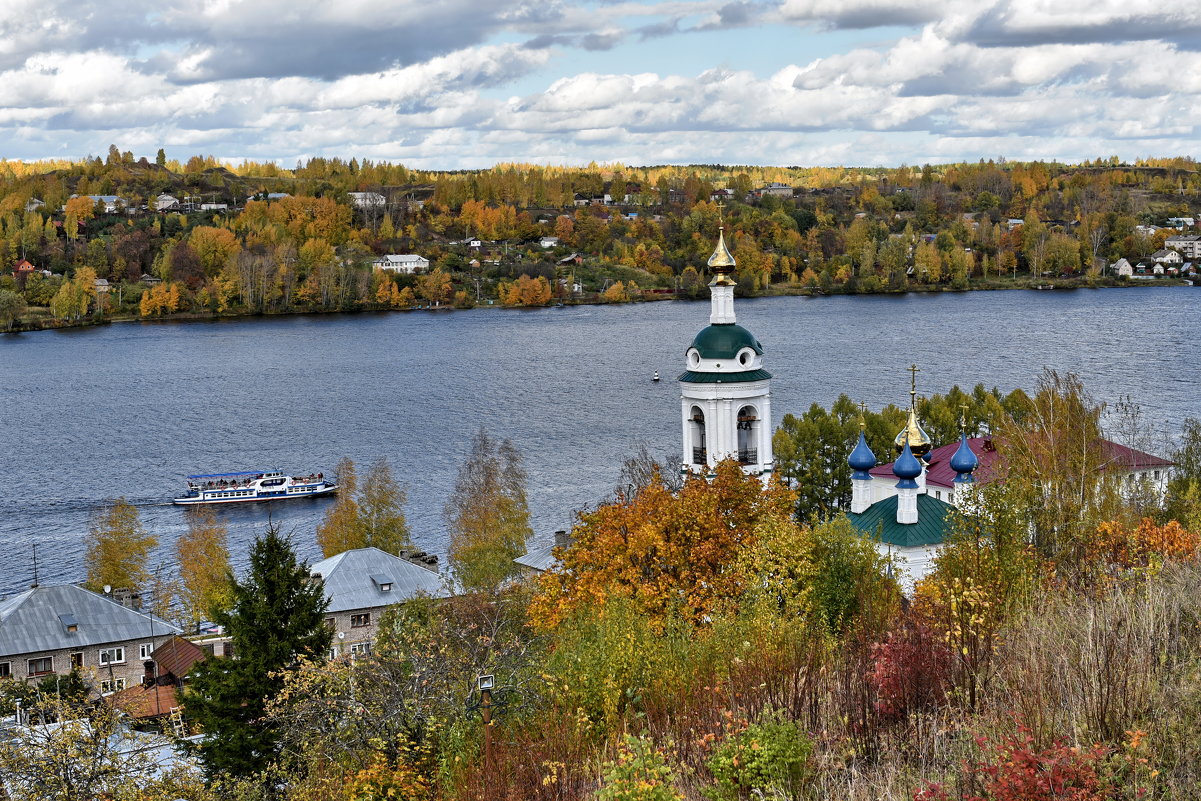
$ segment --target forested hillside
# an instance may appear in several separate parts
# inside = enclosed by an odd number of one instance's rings
[[[489,302],[529,305],[578,300],[626,301],[657,295],[699,295],[720,216],[738,262],[740,292],[798,291],[865,292],[1107,281],[1106,266],[1122,257],[1134,262],[1160,250],[1169,235],[1195,230],[1189,219],[1201,204],[1201,184],[1192,159],[1161,159],[1129,165],[1112,160],[1078,164],[992,162],[900,168],[731,167],[718,165],[549,167],[516,163],[470,172],[423,172],[388,163],[316,158],[288,170],[271,163],[226,164],[198,155],[184,163],[123,153],[113,146],[107,157],[71,162],[0,162],[0,328],[79,322],[116,316],[202,315],[386,308]],[[373,271],[372,260],[387,253],[413,253],[431,261],[425,276]]]

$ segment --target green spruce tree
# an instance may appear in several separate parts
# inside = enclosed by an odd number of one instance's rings
[[[227,628],[236,658],[206,660],[194,670],[184,698],[185,712],[207,735],[196,748],[209,777],[225,774],[247,777],[266,774],[272,765],[279,737],[276,728],[264,720],[265,707],[281,683],[272,674],[296,665],[303,657],[321,657],[329,647],[331,634],[323,622],[327,604],[322,583],[311,581],[308,567],[298,560],[289,540],[272,523],[251,548],[249,569],[243,581],[230,576],[233,593],[233,609],[218,616],[216,621]]]

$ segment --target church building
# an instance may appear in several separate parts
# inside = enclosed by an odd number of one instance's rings
[[[709,285],[711,294],[710,324],[698,333],[686,351],[686,370],[680,375],[682,436],[682,472],[711,476],[717,464],[726,459],[735,459],[747,474],[760,477],[766,482],[774,469],[770,401],[770,373],[763,369],[763,348],[751,332],[737,324],[734,310],[735,260],[724,242],[724,225],[719,231],[719,241],[707,264],[714,276]]]
[[[892,464],[878,467],[876,457],[868,445],[861,425],[859,440],[848,461],[852,471],[852,500],[848,518],[857,529],[875,540],[877,549],[895,561],[902,569],[901,584],[908,589],[931,571],[934,559],[948,532],[953,496],[963,501],[976,481],[973,476],[980,462],[970,446],[964,430],[957,444],[939,449],[955,448],[943,466],[954,472],[944,500],[942,489],[931,493],[932,442],[918,421],[916,410],[916,364],[912,370],[910,407],[906,423],[893,442],[899,456]]]

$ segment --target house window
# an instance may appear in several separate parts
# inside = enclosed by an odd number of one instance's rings
[[[339,653],[339,649],[336,644],[331,646],[327,652],[327,659],[331,661],[336,660]]]
[[[105,649],[99,649],[99,665],[114,664],[125,664],[125,654],[124,647],[112,647]]]
[[[110,680],[101,680],[101,694],[105,695],[126,689],[126,678],[118,678]]]
[[[151,655],[153,651],[153,643],[143,643],[139,645],[139,659],[143,661],[151,659]]]
[[[364,642],[352,644],[350,648],[350,651],[353,656],[365,656],[371,654],[371,643],[369,642]]]
[[[1154,471],[1154,478],[1155,482],[1160,480],[1160,476],[1161,474],[1159,470],[1155,470],[1157,471]]]
[[[351,624],[352,628],[359,627],[364,627],[370,625],[370,613],[363,613],[361,614],[355,614],[351,615]]]
[[[45,675],[53,672],[53,661],[52,657],[42,657],[44,658],[28,659],[28,674],[31,676]]]
[[[333,616],[328,618],[326,618],[324,622],[326,627],[332,631],[336,629],[336,620]]]
[[[83,666],[83,652],[74,652],[70,656],[71,665],[73,669],[82,668]]]
[[[0,662],[0,678],[11,678],[11,662]]]

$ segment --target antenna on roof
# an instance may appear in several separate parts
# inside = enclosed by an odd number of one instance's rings
[[[38,570],[36,548],[36,541],[32,546],[33,576],[33,581],[31,585],[31,589],[35,589],[39,587],[38,574]]]

